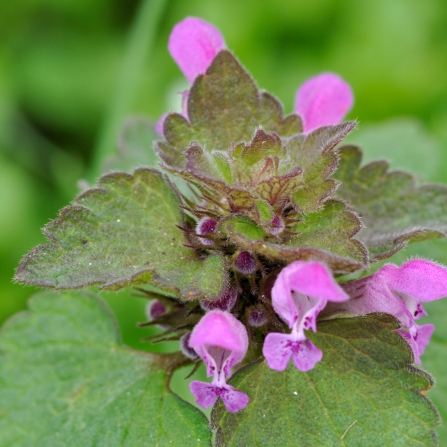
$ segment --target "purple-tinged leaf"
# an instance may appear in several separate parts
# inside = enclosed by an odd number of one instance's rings
[[[152,283],[186,300],[198,297],[216,299],[226,288],[224,259],[216,254],[201,260],[195,252],[183,246],[187,243],[182,231],[175,226],[183,224],[183,216],[179,208],[179,198],[164,177],[156,171],[147,169],[137,169],[133,175],[121,173],[110,174],[101,178],[96,188],[87,191],[74,200],[74,204],[63,209],[58,218],[47,225],[43,231],[51,243],[37,247],[24,257],[15,275],[18,281],[44,287],[63,289],[77,288],[97,284],[102,288],[116,290],[125,287]]]

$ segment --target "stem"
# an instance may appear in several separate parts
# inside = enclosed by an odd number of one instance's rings
[[[87,175],[88,181],[95,181],[102,173],[101,168],[106,157],[115,152],[117,135],[124,118],[128,114],[139,87],[139,83],[146,59],[150,53],[160,19],[168,0],[142,0],[139,10],[129,36],[126,52],[117,81],[114,94],[105,116],[103,125],[94,151],[91,165]]]

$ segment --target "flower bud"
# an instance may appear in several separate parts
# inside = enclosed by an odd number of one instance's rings
[[[249,312],[248,316],[248,320],[247,320],[249,325],[255,327],[259,327],[263,325],[267,322],[267,318],[264,312],[262,311],[261,311],[254,310]]]
[[[203,217],[197,224],[196,229],[196,233],[200,235],[206,235],[214,233],[217,230],[218,222],[214,219],[207,217]],[[210,246],[215,244],[212,240],[205,238],[199,238],[201,243],[204,245],[208,245]]]
[[[269,230],[269,231],[272,235],[276,235],[279,234],[284,230],[285,226],[283,221],[279,216],[275,216],[272,221],[271,223],[271,227]]]
[[[150,322],[160,317],[166,313],[168,309],[166,305],[160,301],[155,299],[156,300],[151,300],[148,304],[146,308],[146,315]]]
[[[189,341],[191,336],[191,332],[189,332],[185,334],[180,338],[180,347],[181,351],[185,356],[186,357],[192,360],[195,360],[198,356],[195,350],[189,346]]]
[[[253,273],[257,270],[257,263],[253,256],[247,251],[241,251],[237,256],[234,262],[234,265],[237,271],[245,275],[249,275]]]
[[[201,307],[206,311],[216,310],[220,310],[229,312],[234,306],[236,302],[237,298],[237,289],[234,287],[232,287],[222,295],[219,299],[214,301],[206,300],[201,300],[200,303]]]

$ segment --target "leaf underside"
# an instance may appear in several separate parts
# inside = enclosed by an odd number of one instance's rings
[[[13,317],[3,328],[0,338],[0,437],[2,447],[92,447],[185,446],[210,445],[210,433],[206,416],[170,391],[166,383],[167,373],[159,363],[159,356],[132,351],[121,343],[113,318],[100,300],[92,296],[78,295],[59,295],[48,293],[38,295],[30,301],[30,310]]]
[[[96,284],[107,289],[116,290],[124,287],[151,283],[184,299],[203,297],[213,299],[219,296],[226,286],[223,258],[215,254],[202,260],[191,250],[184,246],[187,242],[183,233],[175,225],[183,225],[183,218],[176,193],[159,172],[148,169],[137,169],[134,174],[114,173],[101,177],[97,188],[89,190],[75,199],[74,204],[63,209],[58,219],[49,223],[43,230],[52,244],[36,247],[22,261],[16,273],[16,280],[34,285],[62,289],[76,288]]]
[[[217,403],[212,414],[212,423],[217,432],[217,446],[314,446],[329,447],[338,446],[367,447],[404,446],[408,447],[437,446],[437,438],[432,428],[439,423],[438,415],[431,402],[422,394],[434,384],[429,375],[410,365],[412,361],[412,354],[408,345],[395,330],[400,325],[393,317],[383,314],[372,314],[365,317],[336,319],[320,322],[316,334],[308,333],[309,337],[323,352],[323,360],[312,370],[306,373],[301,372],[291,365],[283,372],[271,371],[264,361],[258,361],[238,371],[229,383],[247,394],[251,400],[246,409],[236,414],[226,412],[221,402]]]
[[[447,187],[443,185],[432,184],[417,186],[413,176],[403,171],[388,171],[390,165],[385,161],[378,161],[372,162],[360,168],[362,154],[361,149],[355,146],[345,146],[340,149],[340,161],[338,170],[334,176],[342,183],[335,196],[347,201],[357,210],[365,226],[356,236],[368,247],[373,261],[388,258],[401,249],[409,242],[427,240],[445,237],[447,233],[447,215],[444,210],[447,202]]]

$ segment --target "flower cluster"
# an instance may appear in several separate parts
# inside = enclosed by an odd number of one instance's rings
[[[279,371],[285,370],[290,360],[299,371],[307,372],[322,360],[324,353],[307,338],[307,331],[317,332],[317,319],[339,314],[360,315],[378,312],[391,314],[400,321],[402,327],[398,331],[412,349],[415,362],[419,363],[435,327],[431,324],[419,325],[414,322],[426,314],[421,303],[438,299],[447,295],[447,268],[430,261],[419,259],[411,260],[400,266],[387,264],[370,276],[345,283],[338,283],[330,266],[321,260],[310,257],[290,262],[271,263],[268,280],[263,281],[261,292],[254,278],[258,271],[264,276],[263,263],[254,252],[247,248],[237,249],[231,255],[233,260],[232,283],[217,301],[202,300],[200,308],[205,314],[182,340],[182,349],[189,358],[194,358],[196,353],[205,363],[208,377],[213,377],[211,384],[193,380],[190,386],[198,404],[205,408],[214,404],[220,397],[229,412],[241,411],[248,404],[248,396],[226,383],[232,368],[243,360],[249,345],[249,335],[255,330],[263,336],[262,352],[270,368]],[[307,80],[297,91],[294,112],[300,117],[302,125],[302,138],[320,128],[339,124],[353,105],[353,96],[349,85],[336,74],[325,73]],[[169,50],[191,85],[199,75],[204,74],[219,52],[225,48],[225,42],[219,31],[210,24],[195,18],[188,18],[175,26],[170,37]],[[227,249],[226,238],[222,236],[218,217],[210,217],[204,205],[196,215],[194,234],[200,250]],[[257,300],[257,306],[245,308],[237,307],[238,297],[243,295],[238,275],[249,279],[252,294],[262,294],[264,300]],[[270,218],[269,237],[276,237],[285,230],[285,222],[293,207],[286,202],[281,215]],[[257,136],[273,146],[278,143],[273,137],[257,133],[253,141],[255,146]],[[182,116],[189,121],[187,104],[189,92],[184,92]],[[163,136],[166,114],[157,123],[157,131]],[[226,199],[215,200],[215,207],[226,206]],[[252,146],[245,146],[242,150],[249,151]],[[274,284],[270,288],[266,286],[269,280]],[[193,144],[189,151],[198,150]],[[158,311],[153,305],[151,313]]]

